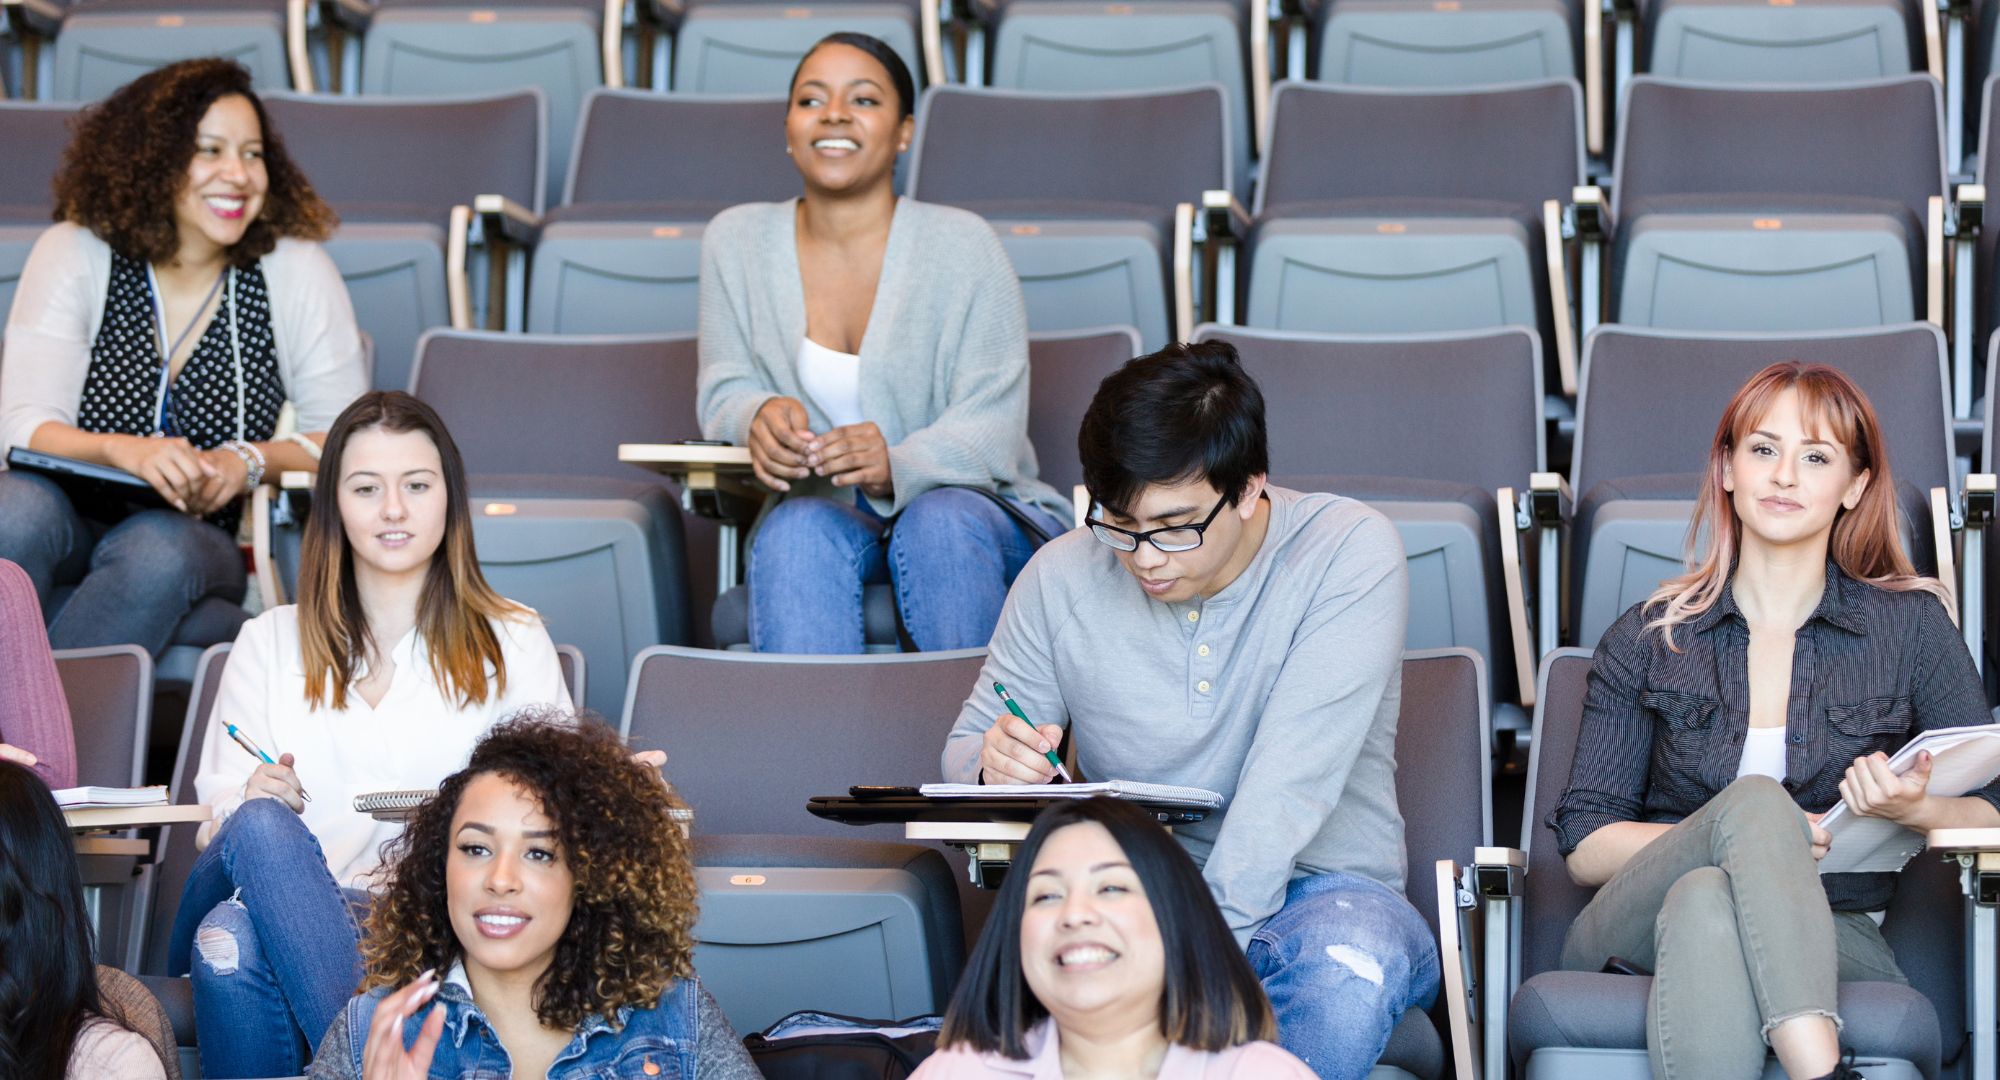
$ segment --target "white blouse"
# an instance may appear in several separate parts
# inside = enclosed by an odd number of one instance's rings
[[[292,752],[299,781],[310,798],[300,816],[320,844],[334,877],[349,888],[365,888],[380,863],[379,847],[400,833],[400,823],[380,822],[353,809],[354,796],[377,791],[433,788],[466,763],[475,742],[491,727],[525,705],[550,704],[571,710],[553,642],[539,618],[494,622],[506,668],[506,692],[462,709],[434,681],[421,637],[411,630],[390,651],[396,670],[381,704],[372,708],[350,689],[345,710],[307,707],[296,605],[269,609],[243,627],[230,654],[210,719],[195,783],[198,800],[214,809],[214,821],[201,827],[203,842],[243,801],[244,785],[260,762],[229,737],[225,725],[232,724],[273,758]]]
[[[1783,781],[1786,775],[1786,728],[1781,726],[1767,728],[1749,727],[1737,777],[1760,775]]]
[[[111,272],[112,249],[88,230],[67,221],[50,227],[39,236],[23,269],[4,333],[4,361],[0,361],[0,459],[14,446],[26,447],[36,429],[50,421],[74,426],[91,362],[91,351],[104,317]],[[335,264],[316,242],[283,238],[259,263],[267,284],[279,371],[302,432],[325,431],[342,410],[368,388],[360,334],[349,296]]]
[[[865,419],[860,401],[860,357],[856,354],[843,353],[819,344],[808,338],[803,338],[797,362],[801,388],[836,427],[860,423]]]

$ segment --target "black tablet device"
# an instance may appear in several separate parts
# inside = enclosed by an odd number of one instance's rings
[[[171,506],[147,481],[121,469],[35,451],[17,446],[8,451],[6,461],[10,469],[46,476],[61,486],[80,515],[95,521],[116,521],[138,510]]]

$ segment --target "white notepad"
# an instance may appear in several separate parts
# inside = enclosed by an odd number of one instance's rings
[[[123,788],[86,786],[56,790],[52,793],[62,809],[116,808],[166,805],[168,801],[166,786]]]
[[[1890,769],[1900,775],[1911,768],[1919,751],[1930,750],[1933,760],[1929,793],[1944,797],[1963,796],[2000,776],[2000,723],[1928,731],[1912,740],[1889,759]],[[1886,819],[1856,815],[1842,802],[1836,804],[1819,822],[1835,841],[1819,864],[1820,874],[1897,871],[1925,848],[1925,836]]]
[[[1023,785],[927,784],[920,787],[921,795],[934,798],[1085,798],[1102,795],[1118,798],[1183,804],[1215,809],[1222,805],[1223,799],[1220,794],[1206,789],[1120,780],[1102,782]]]

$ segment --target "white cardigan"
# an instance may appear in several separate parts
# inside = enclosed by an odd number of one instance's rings
[[[384,699],[374,708],[350,691],[345,710],[307,706],[297,607],[287,604],[265,612],[241,628],[223,674],[195,780],[197,799],[214,810],[214,822],[201,827],[204,840],[243,802],[243,786],[260,762],[230,738],[224,725],[233,724],[274,759],[291,752],[300,782],[311,798],[300,817],[317,839],[335,878],[349,888],[365,888],[380,862],[379,847],[401,833],[401,824],[380,822],[353,809],[353,797],[370,792],[432,788],[465,764],[476,741],[494,725],[522,707],[545,704],[572,711],[555,648],[542,622],[531,615],[524,621],[494,620],[508,677],[505,692],[463,709],[435,683],[421,638],[413,629],[389,651],[397,668]]]
[[[105,312],[113,254],[107,244],[82,226],[66,222],[53,225],[38,238],[23,270],[4,333],[4,359],[0,359],[0,461],[13,446],[26,447],[36,429],[48,421],[74,425],[90,365],[92,348]],[[325,431],[344,408],[368,388],[360,336],[351,302],[336,266],[316,242],[281,238],[274,251],[259,261],[267,284],[280,378],[297,413],[299,431]]]

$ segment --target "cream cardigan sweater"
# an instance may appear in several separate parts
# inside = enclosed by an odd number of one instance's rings
[[[1029,384],[1026,315],[1018,279],[990,226],[964,210],[898,199],[872,312],[860,348],[860,406],[888,442],[894,487],[893,500],[870,499],[878,513],[893,514],[924,492],[946,484],[975,484],[1046,509],[1064,521],[1071,516],[1069,500],[1038,479],[1035,455],[1026,433]],[[807,322],[795,236],[796,200],[735,206],[714,217],[704,234],[701,262],[699,412],[704,437],[742,444],[756,411],[774,395],[803,401],[816,431],[832,426],[801,387],[796,365]],[[822,479],[793,484],[792,493],[852,498]]]

